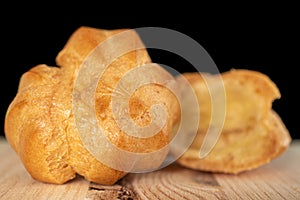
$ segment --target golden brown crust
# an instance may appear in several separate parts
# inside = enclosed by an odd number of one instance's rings
[[[288,132],[283,123],[276,113],[272,112],[266,122],[250,130],[231,134],[221,134],[217,144],[208,156],[202,159],[199,158],[200,146],[191,148],[177,161],[182,165],[191,168],[206,171],[217,172],[232,173],[236,174],[245,171],[254,169],[269,162],[273,159],[277,157],[286,150],[291,140]],[[202,144],[205,133],[197,133],[201,136],[196,137]]]
[[[74,122],[72,106],[72,94],[75,81],[82,63],[93,51],[99,44],[111,36],[125,30],[104,30],[86,27],[82,27],[74,32],[63,49],[56,58],[57,63],[61,68],[50,67],[43,65],[35,67],[28,72],[24,74],[20,82],[18,93],[8,109],[5,122],[5,131],[8,141],[19,155],[29,173],[36,179],[41,181],[60,184],[74,178],[77,172],[88,180],[103,184],[113,184],[127,173],[113,169],[98,161],[84,146]],[[179,115],[179,108],[176,104],[176,98],[164,87],[157,85],[150,85],[137,90],[130,102],[130,114],[136,122],[142,125],[149,123],[149,110],[153,103],[164,102],[167,109],[167,124],[159,133],[152,137],[144,139],[138,139],[127,135],[120,130],[114,121],[111,109],[111,97],[113,89],[122,76],[132,68],[151,62],[146,50],[142,49],[133,51],[121,56],[109,65],[99,82],[95,97],[95,108],[99,123],[108,139],[118,147],[131,152],[150,152],[160,149],[169,142],[171,129]],[[137,34],[132,30],[130,36],[127,40],[136,43],[141,43]],[[112,42],[108,46],[112,52],[119,45]],[[163,157],[152,164],[159,165],[163,161]],[[99,55],[99,63],[106,61]],[[112,160],[119,159],[112,156]]]
[[[21,79],[18,93],[8,109],[5,122],[5,129],[6,137],[8,141],[19,155],[26,168],[34,179],[42,181],[54,183],[63,183],[75,177],[75,173],[68,163],[68,152],[66,140],[66,136],[64,132],[63,127],[58,125],[63,123],[65,119],[64,113],[59,110],[59,101],[52,100],[57,96],[55,90],[60,82],[61,74],[58,68],[50,68],[45,65],[39,65],[24,74]]]
[[[183,77],[187,79],[194,89],[200,105],[200,116],[202,117],[201,122],[199,125],[201,131],[205,131],[209,125],[211,118],[211,111],[212,107],[211,102],[211,94],[218,82],[223,81],[220,84],[224,85],[226,101],[226,116],[223,128],[224,132],[230,132],[238,130],[242,130],[254,125],[259,121],[267,116],[272,106],[272,103],[274,99],[280,98],[280,92],[274,83],[266,75],[256,71],[242,69],[238,70],[232,70],[222,73],[222,79],[219,79],[219,76],[205,73],[184,73]]]
[[[200,126],[196,137],[193,143],[188,150],[178,161],[181,165],[191,168],[205,171],[231,173],[238,173],[256,168],[271,161],[287,149],[291,140],[289,133],[281,119],[271,108],[273,99],[281,97],[279,91],[275,84],[265,75],[258,72],[247,70],[233,70],[221,74],[225,89],[226,97],[226,110],[225,123],[218,141],[210,153],[203,159],[199,159],[199,152],[209,125],[211,113],[207,105],[211,106],[207,87],[203,78],[214,78],[214,75],[194,73],[183,74],[191,84],[194,89],[200,104]],[[201,110],[202,105],[206,105],[206,109]],[[201,124],[204,120],[205,124]]]

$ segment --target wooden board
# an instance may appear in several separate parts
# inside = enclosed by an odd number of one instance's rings
[[[290,200],[295,199],[300,199],[300,141],[293,141],[288,151],[278,158],[270,163],[257,169],[237,175],[216,174],[201,172],[184,168],[178,165],[174,164],[156,172],[140,174],[130,174],[126,176],[116,184],[112,186],[104,186],[91,183],[78,176],[75,180],[69,182],[63,185],[46,184],[33,180],[26,171],[14,152],[3,138],[0,142],[0,199],[57,199],[128,199],[216,199],[286,199]]]

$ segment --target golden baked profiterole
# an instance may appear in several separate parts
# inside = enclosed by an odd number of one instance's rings
[[[178,76],[179,83],[183,76],[191,85],[197,97],[200,111],[200,118],[198,131],[193,143],[189,148],[177,161],[181,165],[191,168],[204,171],[230,173],[235,174],[256,168],[269,162],[283,153],[289,146],[291,139],[288,131],[278,114],[272,108],[272,103],[275,99],[280,98],[280,93],[274,82],[266,75],[256,71],[241,69],[235,69],[221,73],[221,79],[216,75],[205,73],[188,73]],[[203,158],[199,157],[200,150],[209,127],[215,124],[211,124],[212,110],[212,103],[210,95],[214,90],[219,88],[220,85],[224,85],[225,93],[225,117],[223,126],[219,138],[209,154]],[[184,93],[185,91],[183,87],[182,94],[183,98],[188,98]],[[209,88],[207,82],[209,82]]]
[[[76,174],[84,176],[87,180],[102,184],[113,184],[127,173],[126,172],[114,169],[102,163],[93,156],[84,146],[76,128],[72,106],[72,94],[76,78],[83,62],[99,44],[109,38],[124,31],[131,31],[130,37],[124,38],[133,43],[142,43],[135,31],[126,29],[112,30],[97,29],[89,27],[79,27],[71,36],[65,46],[59,53],[56,59],[57,67],[52,67],[42,64],[32,68],[21,77],[17,94],[7,110],[5,122],[5,132],[7,140],[19,156],[25,167],[34,179],[44,182],[62,184],[74,178]],[[180,116],[179,106],[175,96],[163,86],[156,84],[152,84],[139,88],[131,97],[129,104],[130,116],[138,125],[143,126],[151,122],[149,111],[152,104],[161,103],[165,105],[167,116],[165,125],[157,134],[147,138],[137,138],[122,132],[114,120],[111,109],[112,92],[117,83],[130,69],[152,62],[145,48],[129,52],[115,59],[103,73],[98,83],[95,95],[95,109],[99,125],[104,129],[103,133],[110,142],[117,147],[129,152],[140,152],[145,153],[155,151],[162,148],[168,144],[170,140],[171,129]],[[112,52],[116,46],[122,47],[123,43],[109,42],[108,46]],[[152,160],[151,164],[158,167],[165,157],[159,159]],[[106,155],[112,160],[118,160],[119,158],[110,155]],[[97,62],[102,62],[102,54]],[[151,75],[151,71],[147,72]]]

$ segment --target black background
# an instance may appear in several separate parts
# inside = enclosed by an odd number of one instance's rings
[[[276,83],[281,93],[282,97],[273,103],[273,107],[279,114],[289,130],[293,138],[300,138],[299,134],[298,121],[299,106],[297,97],[299,82],[297,68],[299,68],[299,47],[297,27],[300,23],[293,5],[246,5],[238,7],[224,8],[222,6],[218,9],[213,6],[190,6],[177,5],[182,9],[174,9],[174,5],[162,9],[162,5],[156,3],[154,8],[149,9],[147,5],[130,10],[124,7],[121,12],[114,9],[116,6],[123,7],[116,2],[114,6],[109,6],[89,4],[75,10],[69,7],[61,8],[61,4],[54,7],[32,7],[18,4],[18,10],[13,6],[2,9],[7,10],[7,14],[1,13],[1,103],[0,109],[1,125],[1,134],[5,134],[3,128],[5,113],[9,104],[15,96],[21,75],[35,65],[40,64],[55,65],[55,58],[57,54],[63,47],[71,34],[80,26],[88,26],[106,29],[149,27],[162,27],[176,30],[191,37],[204,47],[218,66],[221,73],[232,68],[242,68],[255,70],[265,73]],[[149,50],[153,61],[169,65],[181,72],[192,71],[193,69],[187,62],[175,55],[164,52]]]

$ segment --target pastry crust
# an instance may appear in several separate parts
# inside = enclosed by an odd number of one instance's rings
[[[64,183],[74,178],[76,174],[84,176],[87,180],[102,184],[113,184],[127,173],[117,170],[103,164],[90,153],[83,144],[75,124],[72,107],[72,95],[74,84],[80,68],[84,61],[100,43],[114,35],[126,30],[105,30],[86,27],[81,27],[72,34],[64,48],[57,55],[56,61],[60,68],[43,65],[39,65],[26,72],[21,78],[18,92],[8,109],[5,122],[5,133],[8,141],[19,156],[28,171],[34,179],[45,182],[60,184]],[[167,113],[166,123],[162,130],[150,138],[137,138],[122,132],[114,120],[111,108],[111,102],[112,92],[117,83],[129,70],[150,62],[146,49],[138,49],[122,55],[108,66],[98,83],[95,96],[95,109],[99,126],[103,127],[104,133],[108,140],[117,147],[130,152],[152,152],[160,149],[169,143],[172,126],[177,123],[180,113],[175,96],[161,85],[153,84],[138,89],[132,96],[129,103],[130,115],[136,123],[142,126],[150,122],[149,111],[152,104],[164,102]],[[126,39],[134,43],[141,44],[140,38],[133,30]],[[112,42],[108,45],[110,52],[123,45]],[[151,166],[159,166],[164,158],[165,154],[158,159],[152,162]],[[106,155],[113,160],[120,159],[114,155]],[[105,58],[99,55],[99,62],[105,62]]]
[[[226,100],[225,104],[226,112],[224,124],[220,137],[210,153],[205,157],[200,159],[199,155],[200,149],[209,126],[211,125],[211,99],[205,79],[216,79],[215,81],[210,81],[210,89],[214,90],[214,84],[218,84],[217,75],[193,73],[186,73],[183,75],[189,82],[195,91],[198,101],[200,109],[200,119],[198,132],[193,143],[184,155],[176,161],[184,166],[195,169],[214,172],[220,172],[237,174],[243,171],[250,170],[258,167],[269,162],[273,159],[277,157],[288,148],[291,140],[289,133],[284,124],[276,112],[272,110],[272,104],[273,100],[280,97],[279,91],[275,84],[265,75],[259,72],[248,70],[232,70],[221,74],[225,90]]]

